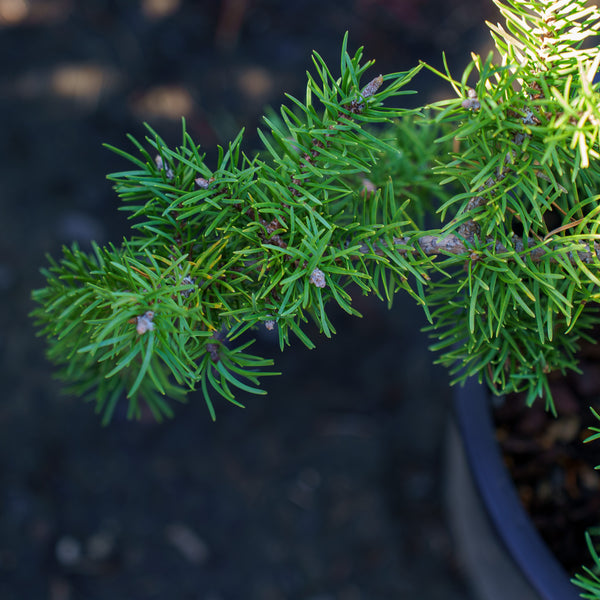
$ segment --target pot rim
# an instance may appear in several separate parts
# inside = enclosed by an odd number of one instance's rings
[[[461,386],[457,388],[454,399],[454,416],[463,441],[465,451],[478,491],[487,509],[495,530],[528,581],[544,600],[580,600],[580,596],[564,568],[548,548],[521,503],[496,441],[489,394],[485,386],[470,378]]]

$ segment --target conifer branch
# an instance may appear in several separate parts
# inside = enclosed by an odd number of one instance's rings
[[[266,129],[259,132],[266,152],[249,158],[242,152],[242,132],[224,149],[211,167],[183,124],[182,146],[170,149],[152,128],[144,143],[129,137],[137,154],[111,147],[134,167],[109,177],[132,220],[132,235],[119,246],[93,247],[88,254],[73,245],[46,269],[47,286],[34,292],[36,323],[49,342],[49,355],[76,393],[91,398],[107,423],[124,396],[129,417],[137,417],[145,403],[159,420],[174,413],[167,399],[185,400],[189,392],[198,389],[215,419],[214,396],[239,404],[235,392],[261,393],[260,377],[273,374],[270,360],[248,353],[247,335],[260,326],[276,332],[283,350],[293,336],[313,348],[304,326],[310,318],[327,337],[336,332],[327,310],[333,303],[353,315],[352,290],[391,301],[399,290],[410,294],[425,310],[439,359],[461,380],[475,374],[495,391],[526,391],[529,403],[548,392],[548,372],[575,368],[577,343],[600,318],[595,306],[600,298],[600,211],[597,192],[600,188],[600,93],[594,76],[600,65],[600,50],[582,45],[600,29],[600,11],[581,0],[497,0],[507,24],[490,26],[500,60],[475,55],[460,80],[422,63],[407,72],[366,76],[372,62],[362,62],[362,49],[350,55],[347,35],[342,42],[340,72],[336,75],[316,52],[304,100],[289,97],[290,105],[265,118]],[[455,91],[455,97],[414,111],[400,107],[407,86],[423,67],[433,71]]]
[[[83,251],[75,243],[43,270],[46,286],[33,292],[36,325],[48,341],[48,354],[72,392],[93,401],[105,424],[122,404],[129,419],[139,417],[145,405],[158,420],[174,415],[170,400],[185,401],[191,391],[198,390],[215,420],[215,396],[240,406],[239,394],[262,393],[260,378],[273,375],[272,360],[248,353],[252,332],[261,326],[276,333],[282,350],[294,336],[312,349],[305,325],[310,318],[327,337],[336,333],[328,312],[332,304],[355,316],[352,294],[373,294],[391,304],[397,291],[408,293],[424,308],[435,352],[457,382],[476,377],[496,393],[525,392],[528,404],[544,396],[548,410],[554,410],[548,374],[577,368],[578,342],[600,323],[600,157],[600,50],[594,40],[600,27],[600,9],[581,0],[495,0],[507,23],[489,24],[499,59],[475,55],[460,79],[422,63],[409,71],[365,77],[373,62],[362,62],[362,47],[350,55],[347,35],[342,42],[340,72],[335,75],[316,51],[304,101],[289,96],[290,105],[265,118],[264,153],[249,158],[242,151],[243,131],[219,154],[211,167],[183,125],[181,146],[171,149],[150,126],[144,143],[129,136],[136,154],[110,147],[134,167],[109,176],[132,221],[132,235],[121,244]],[[398,107],[409,83],[424,67],[435,73],[455,91],[453,97],[413,111]],[[589,570],[575,582],[586,590],[597,590],[597,577]]]
[[[520,259],[528,258],[534,262],[539,262],[547,258],[551,263],[561,263],[557,256],[565,258],[573,265],[580,263],[597,265],[600,260],[600,243],[594,242],[594,251],[578,250],[572,250],[573,242],[550,246],[545,245],[541,246],[539,241],[533,238],[529,238],[525,241],[521,237],[513,236],[510,248],[490,238],[486,239],[482,247],[491,247],[493,256],[502,256],[508,263]],[[474,251],[474,247],[480,246],[475,238],[466,239],[453,233],[444,235],[424,235],[414,238],[408,237],[394,238],[394,244],[397,252],[404,254],[415,251],[417,245],[422,253],[427,256],[446,255],[461,256],[469,260],[485,260],[485,256],[481,253]],[[366,253],[370,250],[365,246],[361,246],[361,253]]]

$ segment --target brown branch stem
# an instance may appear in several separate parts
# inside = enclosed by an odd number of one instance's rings
[[[415,252],[418,246],[421,252],[428,256],[445,255],[453,255],[457,256],[464,255],[464,259],[486,260],[471,247],[475,239],[465,239],[454,234],[438,235],[425,234],[419,237],[400,237],[394,238],[394,243],[398,252],[404,255]],[[508,248],[504,245],[489,238],[487,241],[489,245],[494,245],[496,255],[506,255],[501,257],[507,261],[514,261],[515,252],[520,255],[527,255],[535,262],[539,262],[549,253],[560,252],[560,245],[549,245],[539,246],[539,241],[529,237],[526,244],[519,236],[514,236],[512,240],[512,247]],[[594,251],[569,251],[563,254],[573,264],[580,262],[590,264],[600,259],[600,243],[594,242]],[[369,247],[363,244],[359,250],[363,255],[370,251]],[[383,251],[375,247],[377,255],[383,255]],[[554,263],[559,262],[552,256],[549,260]],[[548,239],[547,244],[552,241]]]

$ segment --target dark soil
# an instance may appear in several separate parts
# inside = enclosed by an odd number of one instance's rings
[[[583,441],[591,435],[590,427],[600,427],[590,408],[600,410],[600,352],[597,347],[586,344],[582,347],[581,374],[571,373],[565,376],[556,375],[550,385],[557,413],[556,418],[546,410],[542,399],[527,408],[522,395],[509,395],[494,411],[498,437],[506,464],[516,484],[522,502],[548,546],[563,565],[572,574],[581,570],[582,565],[591,566],[591,558],[585,544],[585,533],[589,528],[598,526],[600,511],[600,472],[593,468],[600,463],[597,441],[586,445]]]
[[[197,396],[177,409],[174,421],[161,425],[117,419],[107,429],[80,399],[62,395],[28,317],[31,289],[43,284],[39,270],[46,252],[56,255],[62,243],[118,242],[128,227],[104,174],[129,167],[101,146],[103,142],[125,147],[127,131],[142,137],[145,119],[171,144],[179,143],[181,114],[185,115],[191,136],[207,148],[207,162],[245,124],[249,151],[259,143],[254,132],[265,104],[279,105],[285,90],[301,97],[312,48],[336,66],[343,33],[349,29],[352,49],[364,43],[367,56],[378,59],[375,73],[405,70],[425,58],[440,67],[442,48],[458,75],[473,49],[485,52],[489,36],[482,21],[496,15],[491,3],[476,0],[292,0],[230,0],[197,2],[176,0],[0,0],[0,303],[0,373],[4,389],[0,402],[0,599],[5,600],[183,600],[456,600],[469,598],[442,510],[442,438],[450,393],[444,372],[433,368],[420,330],[425,318],[409,299],[403,297],[390,312],[379,302],[355,298],[364,320],[333,315],[339,335],[310,352],[297,346],[281,356],[268,338],[256,350],[276,357],[276,366],[285,374],[267,383],[268,396],[243,398],[246,409],[220,404],[215,425]],[[444,94],[425,74],[414,84],[427,91],[421,101]]]

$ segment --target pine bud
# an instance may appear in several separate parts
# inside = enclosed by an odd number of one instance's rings
[[[366,85],[363,89],[361,93],[362,97],[366,99],[374,95],[378,90],[381,86],[383,82],[383,77],[381,74],[375,78]]]
[[[174,175],[174,174],[171,168],[167,166],[166,169],[162,158],[160,155],[156,155],[155,158],[155,163],[158,169],[162,171],[163,169],[165,172],[165,174],[168,180],[169,180],[173,179]]]
[[[211,182],[212,181],[202,177],[199,177],[194,180],[197,186],[201,189],[208,189],[209,186]]]
[[[470,110],[478,110],[481,106],[476,93],[475,89],[468,89],[468,98],[464,100],[461,104],[463,108]]]
[[[319,288],[324,288],[326,285],[325,275],[319,268],[315,268],[311,274],[310,279],[309,277],[309,282]]]
[[[152,321],[154,315],[154,311],[147,311],[144,315],[136,316],[136,330],[139,335],[143,335],[145,332],[154,330],[154,325]]]

